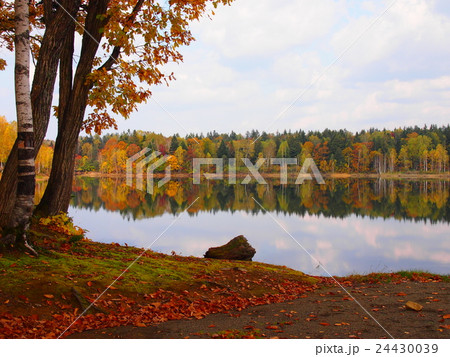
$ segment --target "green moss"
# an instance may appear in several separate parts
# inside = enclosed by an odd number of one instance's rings
[[[236,282],[236,275],[243,274],[252,282],[270,275],[275,287],[286,279],[311,284],[317,283],[317,279],[288,268],[255,262],[237,261],[230,261],[166,255],[149,251],[143,254],[143,250],[132,247],[125,247],[115,244],[105,244],[82,240],[71,241],[71,237],[51,231],[45,227],[34,225],[31,234],[31,238],[40,255],[38,258],[21,253],[4,251],[0,257],[0,294],[2,299],[11,300],[18,296],[24,296],[32,302],[42,302],[44,295],[54,295],[55,299],[65,296],[71,296],[71,288],[76,287],[84,296],[94,296],[116,281],[110,294],[119,294],[130,297],[143,296],[161,289],[180,293],[186,290],[191,292],[198,291],[203,286],[227,286],[235,283],[234,289],[240,289]],[[274,289],[265,287],[259,284],[250,284],[242,291],[242,296],[260,296],[269,292],[279,292]],[[142,254],[139,260],[135,259]]]

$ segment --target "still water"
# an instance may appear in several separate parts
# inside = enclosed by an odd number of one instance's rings
[[[302,185],[281,185],[274,180],[267,185],[229,185],[220,181],[210,181],[194,186],[190,180],[173,181],[161,188],[155,188],[152,195],[127,187],[125,180],[77,177],[74,184],[70,213],[75,223],[89,230],[88,238],[101,242],[114,242],[147,248],[152,243],[152,250],[169,254],[173,251],[182,255],[202,256],[209,247],[221,245],[242,233],[256,250],[255,261],[283,265],[315,275],[327,275],[317,262],[318,261],[333,275],[347,275],[352,273],[387,272],[413,269],[445,274],[450,274],[450,185],[449,181],[431,180],[412,181],[375,179],[343,179],[327,180],[325,186],[309,181]],[[318,260],[312,259],[305,250]],[[165,233],[161,233],[173,224]]]

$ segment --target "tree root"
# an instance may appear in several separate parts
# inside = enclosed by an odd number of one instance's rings
[[[72,287],[72,293],[77,300],[81,307],[83,311],[87,313],[88,310],[92,309],[104,314],[107,315],[108,313],[107,311],[95,305],[90,303],[80,292],[79,290],[74,287]]]
[[[0,246],[11,247],[13,247],[17,245],[24,245],[22,246],[34,256],[37,257],[40,255],[37,252],[29,242],[25,233],[22,233],[21,239],[19,243],[17,242],[18,240],[16,235],[12,234],[8,234],[0,239]]]

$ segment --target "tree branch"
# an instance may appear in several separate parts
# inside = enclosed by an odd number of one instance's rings
[[[120,55],[122,46],[115,46],[111,54],[107,60],[97,69],[99,70],[103,70],[110,71],[115,62],[116,64]],[[136,4],[127,20],[127,23],[134,23],[138,14],[143,6],[144,0],[139,0]]]

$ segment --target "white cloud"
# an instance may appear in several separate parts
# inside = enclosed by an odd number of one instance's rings
[[[273,54],[293,47],[309,45],[329,32],[341,12],[340,2],[329,0],[310,1],[306,0],[299,1],[285,0],[279,0],[275,2],[270,0],[237,0],[229,7],[218,9],[213,20],[213,24],[202,36],[204,41],[229,58],[255,57]]]
[[[373,28],[366,32],[362,38],[342,60],[342,65],[352,69],[351,75],[356,78],[363,78],[367,80],[375,81],[389,77],[394,78],[415,78],[416,76],[429,77],[428,73],[435,75],[446,73],[450,70],[448,60],[450,53],[450,48],[444,45],[450,32],[450,23],[447,16],[433,11],[433,2],[424,0],[398,0]],[[365,15],[352,20],[334,35],[331,42],[337,54],[341,51],[362,32],[372,20]],[[385,7],[389,2],[385,1]]]

